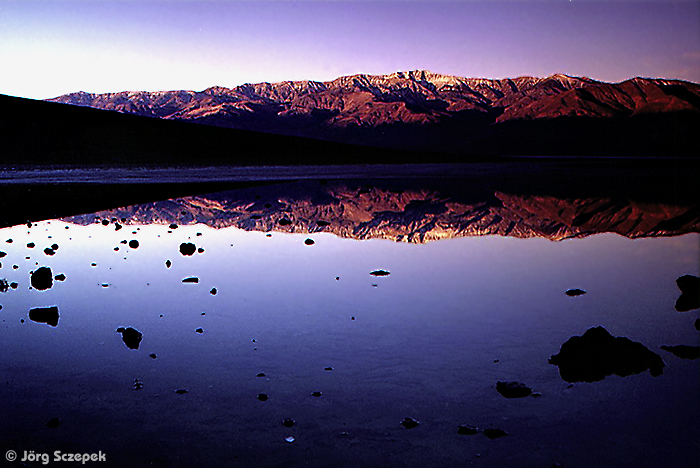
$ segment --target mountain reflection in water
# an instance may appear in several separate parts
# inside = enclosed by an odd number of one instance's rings
[[[68,217],[66,221],[87,225],[101,219],[117,219],[128,224],[184,224],[203,223],[215,228],[234,227],[246,230],[304,233],[329,232],[344,238],[363,239],[381,238],[414,243],[464,236],[498,235],[522,238],[537,237],[559,240],[607,232],[616,233],[630,238],[668,236],[700,231],[700,205],[694,202],[682,205],[607,198],[560,198],[552,196],[519,195],[500,192],[475,191],[456,182],[451,185],[442,180],[438,183],[419,185],[411,180],[392,180],[367,182],[333,180],[290,182],[271,184],[131,206],[87,215]]]
[[[0,400],[9,402],[0,421],[0,445],[14,451],[107,453],[107,466],[363,467],[370,466],[440,467],[470,465],[493,468],[506,466],[627,467],[689,466],[697,460],[700,410],[695,301],[685,299],[682,313],[675,309],[680,293],[699,273],[698,207],[613,198],[532,196],[470,190],[456,181],[431,185],[416,181],[351,181],[329,180],[253,185],[233,191],[156,202],[0,229],[0,316],[2,320]]]

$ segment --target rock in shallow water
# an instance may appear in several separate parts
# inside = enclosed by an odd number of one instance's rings
[[[468,425],[459,425],[458,428],[458,434],[463,435],[474,435],[478,433],[478,428]]]
[[[130,349],[138,349],[141,341],[142,341],[142,335],[139,331],[135,329],[130,327],[126,328],[120,326],[116,331],[122,334],[122,339],[125,345]]]
[[[577,296],[585,294],[587,292],[581,289],[570,289],[566,291],[566,295],[571,296]]]
[[[390,275],[390,272],[385,270],[376,270],[369,273],[373,276],[386,276]]]
[[[497,381],[496,388],[499,393],[506,398],[521,398],[529,396],[532,394],[532,390],[523,383],[512,381]]]
[[[700,308],[700,278],[690,275],[685,275],[678,278],[676,281],[678,287],[681,291],[681,295],[678,299],[675,305],[675,309],[679,312],[684,312]]]
[[[664,345],[659,348],[668,352],[669,352],[678,357],[684,359],[692,360],[700,358],[700,347],[696,346],[681,345],[673,346],[668,346]]]
[[[488,428],[490,429],[485,429],[483,432],[486,437],[492,440],[500,438],[509,435],[504,431],[500,429],[494,428]]]
[[[58,306],[51,306],[53,307],[39,308],[34,308],[29,311],[29,319],[35,322],[40,323],[45,323],[51,326],[55,327],[58,325],[59,317]]]
[[[651,351],[640,343],[632,341],[624,337],[614,337],[604,328],[599,326],[588,330],[581,336],[573,336],[562,345],[558,354],[551,356],[548,363],[558,366],[561,378],[567,382],[594,382],[602,380],[606,377],[614,374],[623,377],[644,372],[650,370],[651,375],[656,377],[662,374],[665,364],[659,355]]]
[[[410,418],[405,418],[404,420],[400,422],[401,425],[407,429],[411,429],[417,427],[420,423],[414,419]]]
[[[180,253],[184,256],[191,256],[196,252],[196,248],[195,244],[191,243],[182,243],[179,248]]]
[[[53,276],[50,267],[43,266],[39,268],[31,273],[31,284],[34,289],[41,290],[46,290],[51,288],[53,284]]]

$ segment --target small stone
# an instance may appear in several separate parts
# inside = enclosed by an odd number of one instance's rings
[[[586,294],[586,291],[579,289],[570,289],[566,291],[566,295],[569,296],[577,296],[581,295]]]
[[[58,418],[52,418],[44,425],[49,428],[55,428],[59,427],[60,423],[60,419]]]
[[[258,372],[257,377],[266,377],[266,374],[263,372],[259,373]]]
[[[320,397],[322,396],[322,392],[318,391],[313,391],[311,395],[315,397]]]
[[[478,428],[468,425],[459,425],[458,428],[458,434],[463,435],[474,435],[478,433]]]
[[[173,230],[178,228],[178,225],[174,223],[171,223],[169,226],[169,228]]]
[[[136,249],[139,247],[139,243],[138,240],[130,240],[128,244],[130,248],[135,249]]]
[[[149,357],[153,359],[156,359],[157,357],[158,356],[154,353],[150,353],[152,354],[149,354]]]
[[[122,225],[121,225],[118,223],[116,223],[115,226],[115,231],[120,231],[118,230],[122,229]]]
[[[390,272],[385,270],[376,270],[369,273],[373,276],[386,276],[390,275]]]
[[[189,392],[185,389],[178,389],[174,392],[177,394],[181,394],[180,395],[188,393]]]
[[[35,247],[35,243],[34,242],[30,242],[26,244],[27,248],[33,248]]]
[[[58,244],[55,243],[51,245],[51,249],[54,250],[54,251],[59,249],[59,248]]]
[[[144,385],[145,384],[141,381],[137,379],[135,379],[134,382],[134,389],[137,390],[141,389]]]
[[[216,295],[217,294],[217,290],[216,288],[212,288],[210,291],[211,296],[212,295]]]
[[[197,328],[195,331],[200,334],[201,334],[205,331],[201,328]]]
[[[304,241],[305,245],[309,245],[309,246],[314,244],[316,242],[313,239],[309,238],[308,238]]]
[[[189,278],[185,278],[181,281],[184,283],[198,283],[199,281],[200,280],[196,277],[187,277]]]
[[[400,424],[405,427],[405,428],[410,429],[417,427],[420,423],[417,421],[411,418],[405,418]]]
[[[293,419],[289,418],[285,418],[282,423],[284,427],[292,428],[295,424],[295,422]]]
[[[103,219],[101,223],[103,224],[101,225],[107,226],[109,224],[109,220],[107,219]]]
[[[506,432],[500,429],[492,428],[488,428],[490,429],[485,429],[483,432],[486,437],[492,440],[495,439],[503,437],[508,435]]]
[[[332,371],[333,369],[333,368],[329,366],[324,369],[326,371]]]
[[[196,249],[195,245],[191,243],[182,243],[179,248],[180,253],[184,256],[191,256],[195,253]]]
[[[169,260],[166,260],[165,264],[167,268],[170,268],[172,264],[173,263]]]
[[[267,401],[269,397],[268,396],[267,394],[261,393],[257,395],[257,399],[262,402]]]

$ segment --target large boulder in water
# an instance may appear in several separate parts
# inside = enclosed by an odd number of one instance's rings
[[[549,363],[558,366],[561,378],[567,382],[590,382],[601,381],[606,377],[614,374],[623,377],[644,372],[649,369],[652,376],[662,375],[665,365],[661,357],[638,342],[632,341],[624,337],[614,337],[604,328],[599,326],[588,330],[581,336],[573,336],[562,345],[559,353],[549,358]]]
[[[676,281],[678,287],[681,291],[681,295],[677,300],[675,307],[677,311],[684,312],[700,308],[700,278],[690,275],[685,275],[678,278]]]
[[[38,290],[46,290],[51,288],[53,284],[53,275],[51,269],[45,266],[39,268],[31,273],[31,283],[32,287]]]
[[[52,306],[50,307],[40,308],[36,308],[30,309],[29,314],[29,319],[35,322],[41,323],[45,323],[51,326],[55,327],[58,325],[59,317],[58,306]]]

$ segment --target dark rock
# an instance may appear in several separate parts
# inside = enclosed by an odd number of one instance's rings
[[[292,428],[295,424],[295,422],[293,419],[289,418],[285,418],[282,423],[284,427]]]
[[[258,372],[257,377],[264,377],[267,375],[263,372],[259,373]]]
[[[7,255],[6,252],[2,251],[0,251],[0,258],[2,258],[6,256]]]
[[[0,280],[0,292],[4,293],[8,291],[9,289],[9,284],[7,280],[3,278],[1,279]]]
[[[115,231],[118,231],[122,229],[122,225],[118,223],[116,223],[115,226]]]
[[[205,252],[205,249],[200,247],[198,249],[197,247],[197,251],[200,255],[201,254]]]
[[[35,247],[35,243],[34,242],[30,242],[26,244],[27,248],[33,248]]]
[[[103,219],[101,223],[103,224],[101,225],[107,226],[109,224],[109,220],[107,219]]]
[[[200,334],[201,334],[205,331],[201,328],[197,328],[195,331]]]
[[[178,389],[174,392],[177,394],[185,394],[189,392],[185,389]]]
[[[369,273],[373,276],[386,276],[390,275],[390,273],[389,271],[381,270],[376,270]]]
[[[316,242],[313,239],[309,238],[308,238],[304,241],[305,245],[312,245]]]
[[[136,249],[139,247],[139,243],[138,240],[137,240],[133,239],[135,240],[130,240],[128,244],[130,248],[135,249]]]
[[[137,390],[141,389],[144,385],[144,383],[138,379],[134,379],[134,389]]]
[[[55,327],[58,325],[59,317],[58,306],[50,306],[52,307],[40,308],[36,308],[30,309],[29,314],[29,319],[35,322],[40,323],[45,323],[51,326]]]
[[[191,256],[196,252],[196,248],[195,244],[191,243],[181,243],[181,244],[179,248],[180,253],[184,256]]]
[[[681,291],[681,296],[676,300],[675,309],[679,312],[684,312],[700,308],[700,278],[690,275],[685,275],[678,278],[676,281],[678,287]]]
[[[55,251],[52,249],[48,247],[44,249],[44,253],[49,256],[51,256],[55,255]]]
[[[130,327],[126,328],[120,326],[116,331],[122,334],[122,339],[125,345],[130,349],[138,349],[141,341],[142,341],[142,335],[139,331],[135,329]]]
[[[315,397],[320,397],[322,396],[322,392],[318,391],[315,391],[314,393],[313,391],[311,395]]]
[[[508,435],[506,432],[500,429],[492,428],[488,428],[483,431],[484,435],[491,440],[500,438]]]
[[[326,367],[324,370],[328,371],[332,371],[333,369],[333,368],[329,366],[330,367]]]
[[[579,289],[570,289],[566,291],[566,295],[571,296],[577,296],[581,295],[586,294],[586,291]]]
[[[478,428],[468,425],[459,425],[458,428],[458,434],[463,435],[474,435],[478,433]]]
[[[17,289],[18,285],[18,283],[17,282],[14,282],[10,283],[10,288],[14,290]]]
[[[123,244],[126,245],[128,242],[129,241],[123,240],[119,242],[121,243],[119,244]]]
[[[169,260],[166,260],[165,264],[167,268],[170,268],[172,264],[173,263]]]
[[[154,353],[150,353],[152,354],[149,354],[149,357],[153,359],[156,359],[157,357],[158,356]]]
[[[211,296],[212,295],[216,295],[217,294],[217,290],[216,288],[212,288],[210,291]]]
[[[532,394],[532,390],[528,387],[525,384],[513,381],[497,381],[496,388],[499,393],[506,398],[521,398],[529,396]]]
[[[268,396],[267,394],[261,393],[257,395],[257,399],[260,401],[267,401],[269,397]]]
[[[59,249],[59,248],[58,244],[55,243],[51,245],[51,249],[54,250],[54,251]]]
[[[199,281],[198,277],[187,277],[189,278],[185,278],[181,281],[184,283],[198,283]]]
[[[292,221],[288,219],[284,218],[283,218],[279,220],[278,223],[281,226],[288,226],[292,224]]]
[[[174,229],[173,230],[178,228],[178,225],[174,223],[171,223],[169,226],[170,229]]]
[[[52,418],[44,425],[49,428],[55,428],[59,427],[60,423],[60,419],[58,418]]]
[[[668,346],[664,345],[660,347],[661,349],[671,353],[679,358],[692,360],[700,358],[700,347],[696,346],[681,345],[673,346]]]
[[[588,330],[581,336],[573,336],[562,345],[558,354],[551,356],[548,363],[558,366],[561,378],[567,382],[593,382],[602,380],[606,377],[614,374],[623,377],[649,370],[652,376],[660,376],[663,372],[664,363],[659,355],[651,351],[640,343],[632,341],[624,337],[614,337],[604,328],[599,326]]]
[[[53,276],[50,267],[41,267],[31,273],[31,283],[32,287],[38,290],[46,290],[51,288],[53,284]]]
[[[411,418],[406,417],[402,422],[401,420],[400,424],[407,429],[411,429],[416,427],[421,423]]]
[[[65,281],[66,277],[65,274],[61,273],[57,275],[53,278],[57,281]]]

